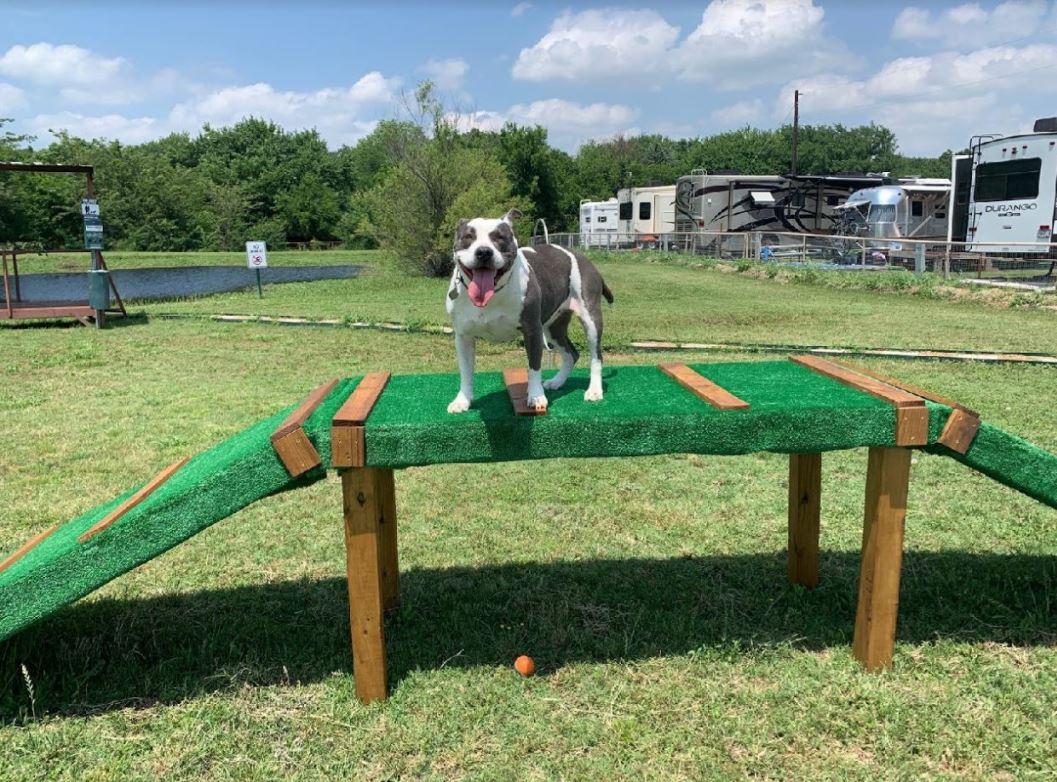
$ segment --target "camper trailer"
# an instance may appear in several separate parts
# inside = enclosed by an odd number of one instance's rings
[[[839,234],[877,239],[898,239],[902,238],[933,239],[944,237],[947,231],[951,189],[950,179],[907,178],[876,186],[861,189],[851,194],[845,203],[836,208]]]
[[[1035,121],[1033,132],[1004,137],[978,136],[971,141],[970,154],[960,168],[955,160],[955,193],[965,190],[968,181],[968,201],[964,214],[964,234],[957,207],[952,214],[951,239],[966,242],[969,251],[986,251],[1008,254],[1049,253],[1057,209],[1057,117]]]
[[[676,231],[683,233],[706,231],[747,231],[830,232],[836,228],[837,209],[852,192],[867,185],[881,183],[882,177],[875,175],[848,174],[838,175],[745,175],[728,172],[709,173],[701,168],[678,179],[676,186]]]
[[[580,202],[580,237],[581,245],[585,247],[606,247],[618,245],[618,202],[615,197],[606,201],[590,201],[585,199]]]
[[[675,229],[675,207],[676,187],[670,185],[620,189],[617,193],[618,209],[618,224],[620,239],[623,243],[648,242],[656,242],[663,235],[672,233]]]

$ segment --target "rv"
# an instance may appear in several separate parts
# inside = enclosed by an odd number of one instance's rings
[[[581,245],[585,247],[612,246],[618,244],[618,201],[615,197],[606,201],[598,202],[586,200],[580,201],[580,237]]]
[[[956,194],[950,234],[953,241],[965,241],[969,251],[988,251],[1007,254],[1049,253],[1057,207],[1057,117],[1037,120],[1031,133],[1001,137],[980,135],[971,140],[969,157],[954,161],[954,189]],[[962,212],[957,193],[968,190],[968,199]]]
[[[676,231],[682,233],[705,231],[751,231],[830,232],[836,227],[837,209],[857,188],[882,182],[881,176],[855,174],[833,175],[745,175],[728,172],[709,173],[701,168],[679,178],[676,185]]]
[[[851,194],[845,203],[836,207],[838,227],[837,232],[842,235],[883,239],[915,238],[920,239],[937,239],[946,236],[952,183],[946,179],[907,178],[876,186],[861,189]]]
[[[619,233],[623,242],[655,242],[663,235],[672,233],[675,229],[675,208],[676,186],[651,186],[639,188],[627,188],[617,191]]]

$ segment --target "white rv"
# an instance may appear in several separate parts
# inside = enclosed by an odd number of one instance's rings
[[[657,241],[660,236],[672,233],[675,229],[675,208],[676,186],[671,185],[621,189],[617,192],[619,233],[621,242]]]
[[[946,179],[907,178],[859,190],[851,194],[846,202],[836,208],[838,215],[838,233],[843,235],[885,239],[913,238],[920,239],[946,237],[951,190],[951,181]]]
[[[580,235],[581,245],[585,247],[604,247],[613,246],[619,244],[618,233],[618,201],[615,197],[606,201],[599,202],[586,200],[580,201]]]
[[[857,189],[883,181],[880,176],[855,174],[825,175],[746,175],[724,172],[710,174],[701,168],[676,180],[676,231],[682,233],[702,231],[753,231],[830,232],[836,227],[837,208]]]
[[[1057,209],[1057,117],[1035,121],[1034,132],[1004,137],[985,136],[972,139],[968,163],[956,175],[955,189],[959,187],[958,176],[969,176],[969,198],[965,218],[965,236],[961,237],[959,229],[951,229],[954,241],[965,240],[969,250],[1016,254],[1049,252]]]

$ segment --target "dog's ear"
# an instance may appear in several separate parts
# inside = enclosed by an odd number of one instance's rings
[[[522,218],[523,216],[522,212],[516,208],[512,208],[501,218],[502,222],[512,225],[514,220]]]

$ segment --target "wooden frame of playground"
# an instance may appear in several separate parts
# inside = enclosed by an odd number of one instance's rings
[[[864,370],[812,356],[793,357],[798,364],[892,404],[896,410],[894,447],[870,447],[866,480],[860,581],[852,654],[870,671],[891,666],[894,647],[912,448],[928,443],[928,399],[954,407],[939,443],[965,454],[980,424],[977,414],[961,405]],[[365,703],[388,697],[384,618],[400,604],[395,478],[393,469],[366,466],[365,421],[389,380],[389,372],[366,375],[332,420],[332,463],[341,476],[352,653],[357,696]],[[819,583],[819,547],[821,504],[821,453],[794,453],[789,456],[788,503],[788,581],[813,589]],[[293,476],[319,465],[320,457],[299,426],[333,387],[333,381],[315,390],[272,436],[273,445]],[[749,405],[684,365],[663,365],[660,369],[708,403],[723,410],[746,409]],[[525,406],[525,371],[508,370],[503,375],[514,411],[519,415],[539,415]]]

